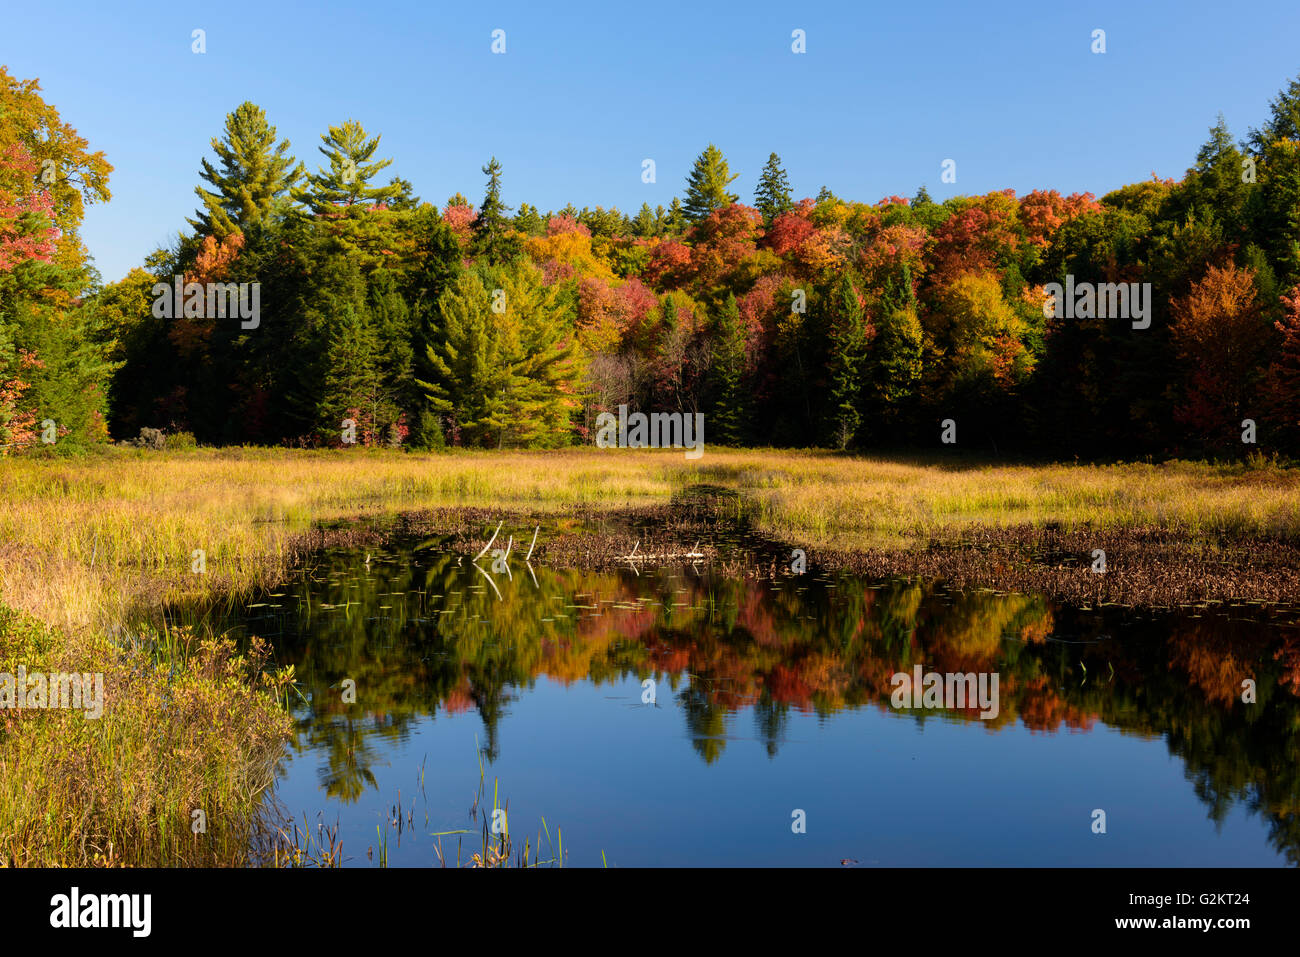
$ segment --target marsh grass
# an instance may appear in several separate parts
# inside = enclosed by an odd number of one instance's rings
[[[816,549],[906,548],[937,538],[960,540],[966,528],[1048,525],[1109,531],[1153,527],[1194,540],[1269,538],[1300,541],[1300,473],[1282,468],[1181,463],[1101,465],[993,465],[953,458],[886,459],[814,452],[711,450],[694,462],[671,450],[572,450],[537,452],[463,452],[423,455],[360,449],[341,451],[230,449],[155,453],[115,450],[101,457],[70,461],[10,460],[0,463],[0,600],[65,630],[92,629],[109,634],[155,617],[165,604],[237,596],[281,580],[314,525],[355,517],[381,518],[412,510],[469,506],[553,515],[580,507],[599,511],[671,502],[695,486],[710,486],[736,494],[716,497],[716,509],[748,518],[756,532]],[[206,574],[191,572],[194,550],[205,551]]]
[[[261,798],[272,783],[273,768],[288,739],[289,718],[275,703],[291,673],[271,675],[264,671],[268,648],[255,641],[247,657],[234,654],[233,644],[217,639],[198,640],[188,632],[135,640],[121,645],[83,635],[70,638],[25,615],[0,607],[0,670],[13,675],[21,663],[30,671],[102,672],[104,679],[103,714],[93,719],[80,710],[5,710],[0,738],[0,856],[6,864],[24,866],[207,865],[248,863],[262,840],[266,825]]]

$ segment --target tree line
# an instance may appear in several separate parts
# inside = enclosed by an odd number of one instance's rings
[[[933,202],[926,189],[870,204],[842,199],[827,188],[796,201],[779,156],[769,155],[750,204],[730,190],[737,175],[714,144],[698,155],[680,199],[628,215],[614,208],[513,209],[502,202],[502,164],[490,158],[479,204],[457,192],[440,206],[421,200],[408,180],[385,177],[379,138],[352,119],[323,133],[315,173],[295,158],[260,106],[245,102],[230,114],[199,171],[198,208],[178,237],[118,282],[102,285],[76,232],[85,203],[107,200],[109,166],[41,98],[37,84],[0,72],[0,448],[77,450],[151,429],[192,433],[200,442],[334,446],[347,443],[409,447],[556,447],[591,441],[596,415],[616,408],[706,414],[706,443],[853,448],[937,446],[1099,457],[1300,453],[1300,78],[1271,101],[1268,122],[1235,143],[1221,116],[1181,180],[1152,178],[1105,194],[997,191]],[[252,325],[202,307],[159,310],[160,287],[259,284],[260,314]],[[1121,282],[1149,289],[1147,325],[1083,301],[1060,309],[1052,290]]]

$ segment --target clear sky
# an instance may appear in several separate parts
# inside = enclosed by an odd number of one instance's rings
[[[714,141],[740,176],[732,187],[748,202],[768,153],[780,153],[797,196],[814,195],[824,183],[842,198],[872,202],[926,185],[935,198],[1000,188],[1105,191],[1152,175],[1181,177],[1221,110],[1236,138],[1264,120],[1269,100],[1300,71],[1300,3],[1291,0],[1228,4],[1181,0],[1102,2],[809,2],[679,3],[441,3],[418,0],[107,3],[99,0],[7,4],[0,59],[17,78],[39,77],[46,97],[114,166],[111,203],[89,209],[83,234],[106,281],[118,279],[155,247],[168,243],[195,208],[199,163],[230,111],[247,98],[259,104],[312,170],[326,125],[353,117],[383,137],[379,152],[396,160],[386,172],[410,179],[418,196],[441,205],[458,190],[477,204],[484,188],[481,167],[493,153],[504,163],[504,201],[540,207],[666,205],[681,192],[692,159]],[[956,160],[957,183],[940,183],[941,163]],[[641,182],[644,158],[656,161],[657,183]],[[1106,31],[1106,53],[1091,53],[1093,29]],[[206,54],[191,52],[194,29],[206,30]],[[506,54],[490,52],[495,28],[506,32]],[[791,52],[794,29],[805,30],[807,53]]]

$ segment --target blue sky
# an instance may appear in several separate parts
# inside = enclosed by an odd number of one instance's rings
[[[1300,70],[1300,3],[1268,0],[1243,7],[1201,2],[1009,3],[730,3],[724,11],[703,3],[545,4],[391,2],[127,3],[59,2],[9,5],[0,59],[17,78],[39,77],[46,97],[114,166],[111,203],[90,208],[82,232],[106,281],[115,280],[175,235],[195,208],[199,163],[228,113],[246,98],[259,104],[312,170],[325,127],[352,117],[383,137],[380,150],[422,198],[441,204],[458,190],[477,204],[484,188],[481,167],[493,153],[503,162],[505,202],[541,207],[666,205],[681,192],[692,159],[712,140],[740,175],[733,187],[748,202],[769,151],[780,153],[797,196],[814,195],[823,183],[844,198],[869,201],[927,186],[936,198],[1000,188],[1105,191],[1152,175],[1181,177],[1220,110],[1237,138],[1265,119],[1268,101]],[[957,161],[957,183],[940,183],[941,162]],[[491,53],[492,30],[506,30],[506,54]],[[791,31],[806,31],[807,53],[791,53]],[[1091,32],[1105,29],[1107,53],[1091,53]],[[191,52],[191,32],[206,30],[206,54]],[[657,183],[640,180],[645,157],[656,161]]]

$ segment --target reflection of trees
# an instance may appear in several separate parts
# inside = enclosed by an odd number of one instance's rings
[[[779,743],[783,740],[788,722],[789,706],[766,697],[759,700],[754,707],[755,724],[757,733],[763,742],[769,757],[775,757]]]
[[[1149,623],[1113,607],[1084,614],[1036,597],[983,591],[956,593],[917,580],[871,585],[845,577],[832,589],[808,576],[776,582],[714,579],[658,571],[599,573],[537,569],[537,585],[517,567],[512,581],[496,575],[501,600],[478,572],[434,543],[379,558],[368,572],[355,552],[327,552],[284,599],[275,621],[250,620],[249,630],[279,635],[280,655],[294,664],[311,704],[299,709],[300,741],[329,755],[320,776],[330,795],[353,801],[373,782],[372,768],[390,742],[407,736],[414,720],[474,709],[484,723],[487,756],[496,757],[498,721],[515,693],[538,680],[610,682],[651,676],[670,682],[696,752],[709,764],[721,757],[734,715],[752,707],[756,731],[770,756],[777,754],[791,710],[828,715],[849,708],[889,709],[889,676],[920,663],[927,671],[999,673],[1000,713],[986,728],[1020,724],[1039,732],[1091,728],[1097,721],[1143,736],[1162,736],[1186,764],[1189,781],[1216,821],[1238,802],[1266,815],[1275,844],[1295,862],[1300,846],[1300,784],[1295,761],[1300,735],[1300,640],[1216,613]],[[975,705],[961,712],[915,712],[915,720],[978,720]],[[1246,676],[1258,682],[1258,704],[1242,705],[1239,686]],[[345,678],[356,680],[357,704],[343,705],[338,685]],[[1123,626],[1125,641],[1105,639]]]

